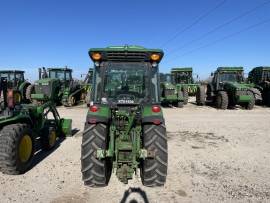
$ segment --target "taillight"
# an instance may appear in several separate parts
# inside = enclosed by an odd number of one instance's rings
[[[97,112],[98,110],[98,106],[94,105],[91,105],[89,108],[90,111],[93,112]]]
[[[152,107],[152,112],[157,113],[159,113],[161,110],[160,106],[155,105],[153,106]]]

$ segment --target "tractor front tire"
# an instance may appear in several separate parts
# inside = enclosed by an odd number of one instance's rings
[[[217,94],[216,99],[216,106],[218,109],[222,109],[224,110],[228,108],[229,100],[227,92],[223,91],[219,91]]]
[[[143,126],[143,147],[147,150],[153,152],[154,156],[152,159],[152,157],[146,158],[146,159],[142,161],[141,170],[141,177],[143,185],[150,187],[162,186],[164,185],[166,181],[168,162],[167,140],[166,129],[164,125],[164,124],[159,125],[147,124]]]
[[[199,105],[203,105],[201,106],[205,105],[206,97],[205,87],[204,86],[200,86],[197,88],[196,97],[196,104]]]
[[[269,107],[270,107],[270,90],[269,90],[265,92],[265,99],[264,104]]]
[[[252,110],[254,107],[256,100],[255,102],[255,98],[253,92],[249,91],[246,93],[251,96],[251,100],[245,105],[245,109],[250,110]]]
[[[188,96],[189,98],[188,91],[188,87],[187,86],[183,86],[183,92],[184,102],[185,106],[188,102]]]
[[[76,104],[76,98],[73,96],[71,96],[68,100],[68,106],[72,107],[73,106]]]
[[[0,171],[4,173],[4,174],[15,175],[24,173],[27,169],[31,166],[35,150],[35,140],[33,136],[32,130],[30,128],[27,124],[12,124],[4,127],[0,132]]]
[[[106,150],[108,145],[108,127],[104,124],[100,123],[96,124],[90,124],[86,123],[83,135],[81,149],[81,166],[82,178],[85,185],[92,187],[104,187],[108,185],[109,180],[111,173],[111,161],[105,158],[103,159],[97,159],[97,150],[99,149]]]
[[[179,108],[183,108],[184,104],[185,103],[180,101],[178,102],[177,103],[177,107]]]

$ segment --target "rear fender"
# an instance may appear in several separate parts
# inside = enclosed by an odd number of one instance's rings
[[[142,114],[142,124],[146,124],[149,123],[158,125],[166,123],[165,122],[163,115],[162,109],[160,105],[153,105],[154,106],[159,106],[160,108],[160,112],[153,112],[152,109],[152,105],[149,105],[145,106],[144,106]]]
[[[31,126],[33,126],[33,122],[32,121],[29,117],[15,116],[13,117],[12,117],[2,120],[0,120],[0,129],[1,129],[5,126],[12,124],[21,123],[25,123]]]
[[[99,109],[95,112],[93,112],[90,110],[91,108],[90,106],[86,117],[86,124],[91,124],[102,123],[106,124],[109,123],[110,119],[110,108],[106,105],[101,105],[95,104],[98,108]]]

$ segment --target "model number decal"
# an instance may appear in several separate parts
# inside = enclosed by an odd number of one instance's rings
[[[134,100],[129,100],[121,99],[117,101],[119,102],[117,103],[129,104],[134,103]]]

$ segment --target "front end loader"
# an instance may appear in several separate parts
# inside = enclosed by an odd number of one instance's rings
[[[50,91],[34,94],[31,97],[34,102],[29,104],[22,103],[16,96],[16,92],[8,87],[6,78],[1,78],[0,85],[0,95],[2,95],[4,99],[1,106],[0,117],[0,171],[5,174],[9,174],[14,175],[23,173],[29,169],[33,160],[35,153],[38,149],[38,146],[42,146],[42,149],[49,150],[55,146],[57,137],[64,136],[71,134],[71,119],[62,119],[59,115],[54,103],[51,98]]]

